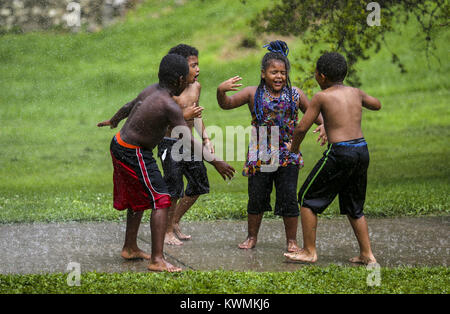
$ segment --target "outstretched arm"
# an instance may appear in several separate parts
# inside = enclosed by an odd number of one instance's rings
[[[109,126],[114,129],[120,122],[120,121],[128,117],[133,108],[137,105],[138,105],[144,101],[146,97],[147,97],[155,84],[147,87],[134,99],[126,104],[115,113],[113,117],[109,120],[101,122],[97,124],[98,127]]]
[[[360,92],[362,99],[362,106],[370,110],[380,110],[381,108],[381,103],[378,99],[367,94],[364,91],[360,90]]]
[[[218,86],[217,91],[217,99],[219,106],[223,109],[227,110],[236,108],[241,106],[250,102],[251,87],[247,87],[239,91],[238,86],[239,87],[243,85],[236,83],[243,79],[238,76],[234,77],[229,79],[223,82]],[[238,91],[238,92],[231,96],[225,94],[229,91]]]
[[[115,113],[111,119],[101,122],[97,124],[98,127],[109,126],[111,127],[109,128],[116,128],[120,121],[126,118],[129,114],[135,105],[141,102],[138,98],[137,98],[132,101],[126,104],[122,107]]]
[[[290,151],[298,154],[300,149],[300,145],[302,142],[307,132],[318,117],[320,113],[320,97],[316,94],[312,99],[303,117],[297,126],[294,131],[293,138],[291,146]]]
[[[327,141],[327,137],[324,126],[323,121],[322,115],[320,112],[317,118],[314,122],[314,123],[319,126],[312,132],[316,133],[320,133],[317,139],[317,143],[318,141],[322,147]],[[310,105],[310,101],[309,101],[307,96],[305,95],[303,91],[296,87],[294,87],[297,91],[300,97],[299,98],[298,108],[305,114],[306,110]]]

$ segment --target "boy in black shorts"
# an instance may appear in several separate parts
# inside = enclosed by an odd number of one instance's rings
[[[322,114],[329,144],[322,158],[313,169],[299,191],[298,200],[301,206],[301,220],[303,232],[304,244],[301,251],[283,254],[290,260],[306,262],[313,262],[317,261],[316,244],[317,214],[322,213],[334,199],[339,194],[340,213],[347,215],[357,238],[360,249],[360,255],[350,259],[350,262],[368,264],[377,263],[371,249],[367,224],[363,212],[365,198],[367,178],[367,170],[369,163],[369,152],[361,130],[362,106],[371,110],[378,110],[382,107],[380,101],[359,89],[343,85],[343,81],[347,73],[347,64],[345,58],[337,53],[326,53],[319,58],[316,67],[315,77],[322,90],[314,95],[302,119],[295,130],[290,150],[294,153],[298,151],[306,133],[319,114]]]

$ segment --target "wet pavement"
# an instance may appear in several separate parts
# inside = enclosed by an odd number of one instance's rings
[[[0,273],[65,273],[70,262],[79,263],[82,272],[92,271],[103,272],[121,272],[128,271],[145,272],[148,261],[126,261],[120,257],[125,231],[125,223],[94,222],[86,223],[68,222],[70,223],[50,223],[14,224],[0,225]],[[263,220],[257,246],[251,250],[240,250],[236,246],[245,239],[247,232],[246,221],[182,222],[182,232],[192,235],[192,240],[184,242],[182,246],[165,246],[165,254],[168,261],[184,269],[199,270],[272,271],[294,271],[307,265],[299,263],[286,262],[283,254],[286,249],[284,229],[282,220]],[[379,264],[383,267],[410,266],[447,266],[450,261],[450,216],[440,217],[382,219],[368,219],[369,229],[373,250]],[[349,223],[344,217],[334,219],[319,219],[317,238],[318,260],[316,264],[323,266],[331,264],[350,265],[348,258],[358,255],[358,244]],[[149,223],[141,224],[138,240],[140,248],[149,252],[151,247]],[[299,226],[298,239],[301,244],[301,226]]]

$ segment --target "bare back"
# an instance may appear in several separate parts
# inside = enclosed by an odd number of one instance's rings
[[[168,128],[180,125],[186,126],[182,113],[182,111],[172,98],[167,90],[162,88],[157,83],[146,88],[147,97],[142,102],[138,102],[133,108],[120,132],[122,139],[129,144],[136,145],[148,150],[152,150],[162,139]]]
[[[319,93],[318,97],[320,93],[320,111],[322,115],[326,132],[330,143],[334,143],[364,137],[361,129],[362,109],[362,97],[360,89],[342,85],[335,85]]]

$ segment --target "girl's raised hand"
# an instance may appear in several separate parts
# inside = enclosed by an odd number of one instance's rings
[[[219,85],[219,90],[223,92],[234,91],[236,91],[240,90],[237,88],[242,86],[242,84],[238,84],[236,83],[243,79],[239,76],[235,76],[225,81]]]

